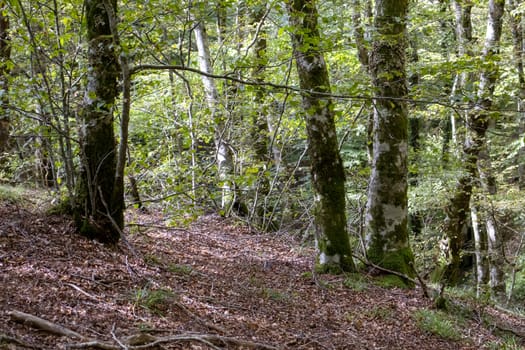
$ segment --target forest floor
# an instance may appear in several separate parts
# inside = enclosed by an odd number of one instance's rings
[[[0,201],[0,349],[63,349],[67,348],[102,349],[423,349],[498,349],[505,329],[519,338],[525,331],[525,320],[487,305],[470,305],[432,331],[432,319],[425,320],[426,311],[433,312],[432,302],[423,296],[420,288],[410,289],[387,288],[379,286],[373,277],[364,275],[318,275],[312,272],[314,250],[286,234],[258,234],[232,220],[212,215],[202,217],[187,228],[167,228],[163,217],[157,214],[133,211],[128,213],[127,242],[111,248],[75,235],[72,222],[63,216],[46,215],[39,206]],[[447,324],[452,331],[438,335]]]

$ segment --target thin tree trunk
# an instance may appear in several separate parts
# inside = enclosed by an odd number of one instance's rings
[[[370,44],[369,39],[371,30],[369,27],[369,21],[372,16],[371,2],[366,0],[365,11],[366,22],[363,23],[361,14],[362,8],[360,0],[352,0],[352,27],[358,53],[358,57],[362,70],[369,75],[370,73],[369,68],[369,58],[370,54],[369,49]],[[367,110],[367,154],[370,163],[372,161],[373,151],[373,113],[371,110]]]
[[[368,43],[365,36],[364,24],[361,19],[361,4],[360,0],[352,0],[352,23],[354,35],[355,40],[358,53],[358,58],[364,70],[368,72],[369,60],[369,54]],[[366,2],[369,7],[371,2]]]
[[[421,147],[420,142],[420,135],[422,124],[422,119],[416,115],[409,117],[409,145],[412,150],[413,159],[410,160],[414,166],[409,167],[412,169],[408,174],[409,184],[412,188],[411,190],[417,194],[419,183],[419,155]],[[423,216],[418,207],[413,207],[412,211],[409,214],[409,227],[412,234],[419,235],[423,228]],[[417,33],[410,39],[409,44],[410,51],[408,56],[410,64],[411,63],[416,65],[419,61],[417,39]],[[409,88],[414,95],[414,91],[418,89],[420,78],[419,73],[415,69],[408,78]],[[413,109],[417,109],[417,104],[413,104]]]
[[[509,0],[509,9],[511,14],[510,19],[511,28],[513,40],[514,62],[518,77],[518,93],[516,97],[518,126],[517,135],[519,139],[519,148],[516,160],[518,168],[517,179],[519,189],[521,190],[525,189],[525,101],[525,94],[524,51],[525,48],[523,30],[524,32],[523,19],[521,11],[516,12],[517,5],[515,0]]]
[[[211,115],[211,119],[215,121],[215,134],[216,160],[218,168],[219,179],[222,185],[221,207],[224,212],[228,213],[234,201],[234,195],[232,189],[232,184],[231,177],[233,170],[233,158],[231,150],[228,144],[227,136],[228,134],[227,123],[223,115],[219,109],[219,94],[215,82],[212,78],[202,75],[202,81],[204,88],[207,102]],[[198,58],[200,70],[207,73],[213,73],[208,38],[205,28],[203,23],[199,21],[194,27],[193,31],[195,36],[198,53]]]
[[[10,71],[9,66],[9,62],[11,54],[11,45],[9,35],[9,19],[7,15],[6,1],[0,1],[0,90],[1,94],[0,101],[0,156],[6,150],[9,138],[10,119],[9,114],[9,77]]]
[[[294,55],[302,93],[302,102],[303,112],[306,118],[306,125],[308,140],[308,150],[311,163],[312,180],[315,193],[315,220],[318,232],[317,243],[319,250],[318,264],[322,270],[334,268],[349,271],[355,270],[347,229],[345,194],[345,175],[341,158],[339,154],[338,144],[334,118],[333,103],[330,97],[325,95],[330,93],[330,85],[327,67],[321,52],[321,40],[318,27],[318,13],[313,0],[293,0],[287,2],[290,23],[292,28],[292,43],[294,50]]]
[[[73,155],[72,139],[70,123],[71,112],[70,111],[70,101],[71,95],[68,90],[70,90],[66,84],[65,59],[63,46],[61,40],[61,28],[59,12],[59,8],[57,0],[53,0],[54,23],[56,35],[56,42],[59,62],[58,73],[60,81],[61,99],[61,115],[56,117],[57,122],[63,131],[63,135],[60,135],[59,139],[60,151],[63,159],[65,174],[66,186],[71,203],[73,202],[75,181],[75,169]]]
[[[377,0],[375,4],[376,8],[375,27],[376,31],[370,63],[374,90],[376,94],[374,116],[372,172],[369,185],[366,219],[367,232],[366,239],[367,256],[370,261],[385,268],[411,276],[414,276],[413,261],[414,257],[409,244],[407,223],[408,217],[407,197],[408,179],[408,110],[406,100],[408,89],[405,69],[406,49],[406,25],[408,6],[408,1]]]
[[[272,158],[269,154],[269,141],[268,106],[265,100],[264,90],[261,87],[255,86],[254,102],[258,107],[252,113],[251,135],[252,145],[258,169],[255,197],[251,215],[251,219],[255,221],[257,226],[264,229],[275,229],[271,222],[267,222],[272,211],[272,208],[267,206],[267,199],[270,192],[270,180],[267,174],[267,170],[271,162]],[[268,62],[267,53],[267,33],[264,27],[264,23],[265,17],[268,13],[266,7],[258,7],[252,14],[252,24],[255,28],[253,43],[254,61],[254,68],[252,74],[253,79],[259,82],[263,82],[266,67]]]
[[[479,299],[485,291],[485,287],[489,279],[488,261],[487,252],[487,237],[485,228],[479,220],[477,207],[475,203],[471,203],[471,220],[475,245],[476,271],[476,294]]]

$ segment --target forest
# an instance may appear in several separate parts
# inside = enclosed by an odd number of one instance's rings
[[[0,0],[0,349],[479,349],[521,349],[525,344],[525,92],[525,4],[518,0],[376,0],[372,1],[258,0],[172,1],[164,0]]]

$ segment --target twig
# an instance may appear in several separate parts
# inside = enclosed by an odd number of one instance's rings
[[[122,349],[127,350],[128,350],[128,347],[119,340],[115,333],[115,323],[113,323],[111,333],[112,337],[114,340]]]
[[[73,288],[89,298],[95,301],[101,301],[98,298],[86,292],[79,287],[71,283],[64,283],[67,285]]]

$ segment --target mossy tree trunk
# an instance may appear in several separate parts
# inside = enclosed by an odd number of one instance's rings
[[[451,285],[457,284],[463,275],[462,264],[462,248],[466,235],[470,201],[472,194],[473,186],[477,184],[479,176],[485,194],[492,197],[492,191],[490,183],[491,171],[482,160],[486,151],[486,134],[491,120],[490,111],[492,107],[494,90],[499,73],[496,64],[491,64],[480,72],[476,98],[471,109],[467,112],[466,119],[467,132],[463,148],[463,160],[465,175],[460,177],[453,195],[445,209],[447,216],[444,229],[449,245],[446,267],[443,274],[445,282]],[[493,61],[495,57],[499,52],[499,42],[501,37],[502,19],[504,8],[504,0],[490,0],[488,6],[489,14],[487,22],[486,35],[481,60],[488,63]],[[494,247],[494,252],[500,249],[501,242],[492,218],[489,214],[485,219],[487,229],[497,242],[490,242],[491,238],[489,236],[489,251]],[[501,288],[499,281],[494,291],[498,293]],[[456,1],[456,8],[461,5]]]
[[[315,193],[315,217],[318,234],[317,241],[320,255],[318,261],[321,269],[329,269],[333,268],[349,271],[355,270],[350,248],[345,209],[345,176],[342,161],[340,157],[334,119],[334,108],[331,98],[327,96],[330,92],[330,85],[327,68],[322,53],[322,46],[318,26],[318,13],[313,0],[295,0],[287,2],[290,23],[292,27],[292,42],[294,50],[294,56],[302,93],[302,105],[306,121],[308,141],[308,150],[311,163],[311,170],[313,185]]]
[[[112,35],[110,13],[116,13],[117,5],[116,0],[85,0],[87,29],[88,51],[88,59],[87,82],[83,109],[81,113],[81,142],[82,150],[81,157],[82,164],[80,180],[77,187],[75,215],[80,232],[90,238],[98,240],[104,243],[116,243],[120,237],[120,233],[124,223],[123,216],[123,196],[115,196],[116,156],[116,143],[114,131],[114,124],[113,109],[118,90],[117,81],[119,74],[119,66],[115,51],[114,39]]]
[[[0,1],[0,95],[0,154],[5,151],[9,138],[9,134],[10,122],[8,105],[9,103],[9,96],[8,92],[9,88],[9,63],[11,52],[11,46],[9,36],[9,20],[6,11],[6,1]]]
[[[444,224],[444,230],[445,238],[442,252],[446,266],[439,266],[440,273],[443,277],[443,283],[454,285],[460,281],[464,274],[464,257],[462,253],[468,234],[470,203],[473,186],[473,182],[477,175],[477,155],[480,149],[472,142],[477,137],[472,133],[467,133],[463,145],[463,155],[464,172],[457,181],[455,190],[453,195],[449,200],[445,209],[446,218]],[[453,1],[453,5],[455,17],[455,29],[457,44],[457,52],[460,57],[473,56],[472,47],[473,40],[471,15],[473,4],[469,2]],[[471,88],[474,77],[472,73],[461,72],[456,76],[452,92],[452,102],[457,94],[473,95]],[[456,113],[452,113],[450,117],[451,123],[451,132],[453,144],[459,145],[458,129],[455,125],[457,121]],[[466,120],[469,115],[464,115]]]
[[[408,6],[408,0],[399,1],[389,0],[376,0],[375,33],[370,62],[370,69],[376,94],[374,115],[372,172],[369,185],[366,220],[367,229],[366,242],[368,260],[382,267],[410,276],[414,276],[413,261],[413,254],[409,244],[407,223],[408,219],[407,199],[408,177],[408,112],[406,100],[408,89],[405,69],[406,49],[406,22]]]

